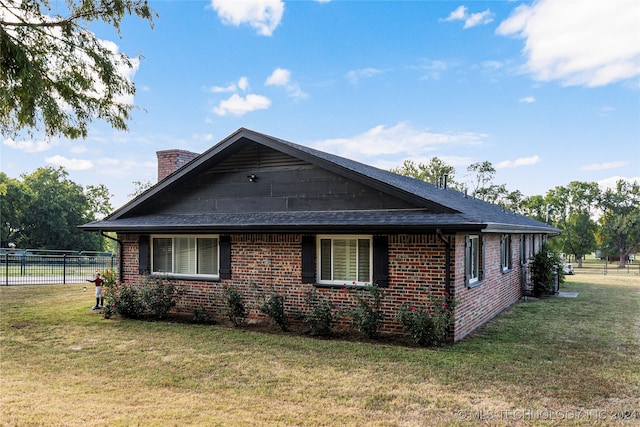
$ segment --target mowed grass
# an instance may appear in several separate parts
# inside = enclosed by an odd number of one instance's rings
[[[0,287],[0,424],[14,426],[45,426],[288,425],[315,426],[355,425],[404,426],[459,425],[482,422],[492,425],[640,425],[640,276],[585,274],[578,270],[576,275],[568,278],[563,291],[580,293],[576,299],[554,298],[519,303],[501,314],[480,331],[457,344],[431,349],[265,333],[217,326],[123,320],[106,320],[90,309],[95,300],[78,285]]]

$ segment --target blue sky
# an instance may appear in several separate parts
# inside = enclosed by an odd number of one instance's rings
[[[121,39],[104,25],[92,28],[101,39],[113,41],[121,52],[141,60],[130,74],[138,89],[133,102],[137,107],[129,132],[117,132],[97,121],[86,140],[1,139],[1,171],[16,178],[41,166],[65,166],[72,180],[82,185],[104,184],[111,190],[114,209],[127,202],[136,181],[156,181],[156,151],[174,148],[203,152],[241,126],[384,168],[400,166],[405,159],[426,163],[433,155],[456,167],[458,181],[464,181],[468,164],[488,160],[497,168],[495,182],[528,195],[544,194],[550,189],[577,180],[609,184],[620,178],[640,180],[640,2],[635,0],[527,1],[284,1],[277,0],[227,1],[175,1],[150,1],[159,15],[153,30],[142,20],[131,18],[124,22]]]

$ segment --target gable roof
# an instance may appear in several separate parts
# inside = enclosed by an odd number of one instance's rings
[[[345,158],[243,128],[241,128],[205,152],[102,220],[79,226],[83,230],[92,231],[146,232],[262,232],[275,231],[320,232],[373,231],[420,232],[440,230],[451,232],[470,230],[483,230],[487,232],[558,233],[559,229],[450,189],[445,189],[426,182],[400,175]],[[149,212],[143,208],[160,199],[178,185],[216,166],[235,153],[248,143],[259,144],[310,164],[351,181],[357,182],[408,203],[413,208],[405,209],[325,210],[266,212],[212,212],[193,214],[164,214]]]

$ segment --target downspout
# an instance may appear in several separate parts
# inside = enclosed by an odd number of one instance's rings
[[[450,265],[451,259],[450,252],[451,246],[450,241],[445,238],[442,233],[441,229],[436,229],[436,233],[439,238],[445,245],[446,250],[445,257],[445,291],[449,294],[451,294],[450,290],[451,284],[450,285],[451,279]]]
[[[122,241],[116,238],[107,235],[101,230],[100,229],[100,234],[104,237],[117,242],[118,243],[118,247],[119,257],[118,255],[119,263],[119,274],[118,278],[121,283],[124,279],[123,260],[123,250],[124,250]]]
[[[447,295],[446,302],[447,300],[447,305],[449,304],[451,292],[451,273],[450,268],[451,258],[450,254],[451,244],[449,240],[444,237],[442,232],[440,228],[436,229],[436,233],[438,237],[445,245],[446,250],[445,259],[445,291]],[[450,331],[451,326],[450,324],[449,330],[446,331],[445,336],[447,340],[452,340],[455,335],[450,335],[451,329]],[[451,308],[450,306],[446,308]],[[448,314],[451,315],[451,313]]]

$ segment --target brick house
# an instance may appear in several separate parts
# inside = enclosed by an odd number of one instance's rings
[[[150,274],[172,277],[182,291],[175,311],[186,315],[198,309],[220,312],[222,287],[229,284],[240,290],[248,301],[256,297],[255,283],[285,296],[285,308],[291,314],[304,312],[304,294],[311,289],[348,301],[372,281],[384,288],[385,332],[402,332],[395,319],[398,308],[403,302],[418,306],[428,303],[430,294],[442,295],[447,291],[456,301],[452,331],[453,339],[458,341],[521,298],[527,261],[547,237],[559,231],[545,224],[460,193],[246,129],[240,129],[201,155],[182,150],[158,151],[158,183],[104,219],[81,226],[85,231],[116,232],[121,252],[120,279],[132,282]],[[259,320],[260,314],[254,309],[251,315]]]

